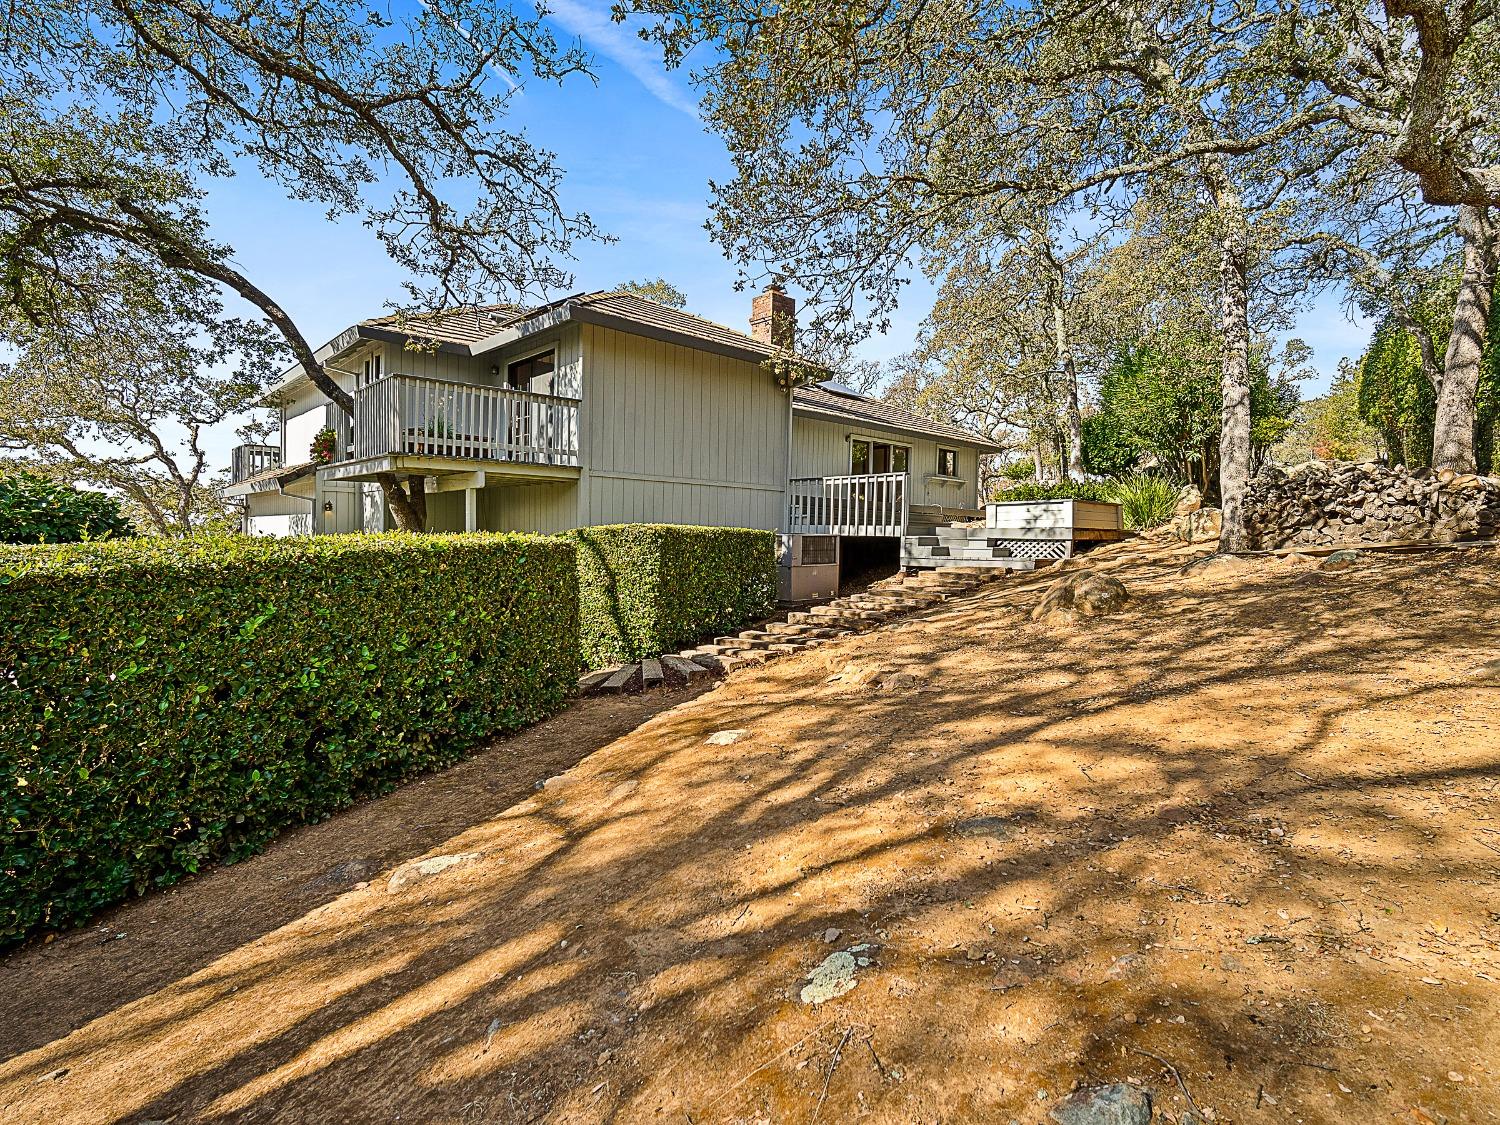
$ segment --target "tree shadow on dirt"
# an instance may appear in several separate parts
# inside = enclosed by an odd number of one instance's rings
[[[83,1119],[76,1090],[109,1095],[92,1119],[345,1120],[373,1117],[487,1121],[724,1120],[983,1120],[1000,1113],[1039,1117],[1039,1089],[1054,1097],[1075,1080],[1142,1079],[1176,1115],[1194,1101],[1238,1116],[1295,1101],[1304,1120],[1337,1120],[1409,1103],[1436,1120],[1478,1111],[1486,1091],[1423,1085],[1455,1040],[1402,1038],[1403,1072],[1371,1068],[1360,1021],[1460,1024],[1494,1008],[1493,992],[1459,971],[1391,965],[1406,931],[1389,898],[1404,883],[1492,884],[1497,860],[1398,796],[1477,802],[1494,788],[1500,745],[1492,734],[1433,758],[1409,754],[1406,742],[1478,703],[1472,676],[1500,653],[1483,617],[1500,606],[1488,591],[1463,614],[1433,609],[1430,590],[1452,573],[1395,566],[1354,598],[1316,572],[1278,571],[1196,586],[1174,578],[1176,558],[1138,576],[1146,590],[1128,613],[1065,632],[1027,620],[1043,579],[1008,584],[968,602],[768,667],[600,743],[556,784],[517,803],[456,805],[440,850],[476,858],[399,895],[372,884],[221,942],[105,1002],[73,1006],[95,1023],[0,1066],[0,1101],[50,1119]],[[867,943],[872,961],[850,993],[816,1008],[797,999],[805,975],[831,951]],[[825,678],[872,662],[919,670],[923,684],[911,693],[877,693]],[[706,734],[731,727],[750,734],[730,747],[705,746]]]

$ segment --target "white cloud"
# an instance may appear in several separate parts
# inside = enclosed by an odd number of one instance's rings
[[[647,91],[664,104],[698,120],[698,107],[690,95],[669,77],[659,55],[626,25],[614,23],[605,7],[594,7],[586,0],[548,0],[549,17],[636,78]]]

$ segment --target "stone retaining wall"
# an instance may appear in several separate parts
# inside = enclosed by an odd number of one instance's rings
[[[1270,465],[1253,479],[1246,494],[1245,511],[1250,550],[1419,541],[1447,542],[1494,537],[1500,527],[1500,478],[1416,470],[1365,463],[1314,461],[1284,471]]]

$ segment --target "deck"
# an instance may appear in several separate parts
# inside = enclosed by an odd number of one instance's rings
[[[394,373],[354,391],[354,429],[351,458],[329,465],[324,474],[333,480],[373,480],[380,473],[442,475],[481,472],[496,479],[568,480],[579,477],[578,400],[550,395]]]

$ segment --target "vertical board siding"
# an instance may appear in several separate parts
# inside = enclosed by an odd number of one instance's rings
[[[582,512],[587,523],[664,522],[776,529],[783,520],[787,400],[759,365],[592,325],[584,333],[585,360],[581,458],[587,470]]]
[[[793,419],[793,442],[792,477],[841,476],[850,474],[850,434],[909,446],[911,450],[909,472],[911,486],[909,503],[913,506],[934,506],[978,508],[977,478],[978,454],[972,447],[945,445],[933,439],[849,423],[809,418],[798,415]],[[937,452],[940,447],[956,449],[962,485],[932,479],[936,474]]]

